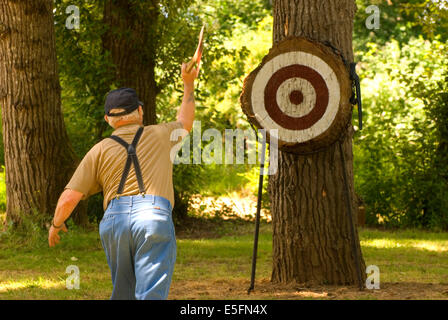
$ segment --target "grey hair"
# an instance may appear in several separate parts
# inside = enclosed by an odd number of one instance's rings
[[[108,122],[111,127],[115,128],[116,123],[120,121],[136,121],[136,122],[140,121],[140,116],[138,110],[140,109],[135,110],[129,114],[128,114],[121,116],[108,116]],[[119,113],[125,111],[124,109],[120,108],[117,109],[113,109],[109,112],[112,113]]]

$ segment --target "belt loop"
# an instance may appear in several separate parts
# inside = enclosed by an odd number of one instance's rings
[[[155,196],[154,195],[150,195],[152,196],[152,203],[154,206],[155,202]]]
[[[133,196],[129,196],[129,206],[132,207],[133,203]]]

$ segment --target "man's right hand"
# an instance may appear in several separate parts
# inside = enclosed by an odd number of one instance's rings
[[[183,63],[182,66],[182,77],[184,84],[185,87],[194,87],[194,82],[197,77],[198,77],[199,71],[196,67],[193,67],[190,72],[187,72],[186,67],[187,69],[187,63]]]

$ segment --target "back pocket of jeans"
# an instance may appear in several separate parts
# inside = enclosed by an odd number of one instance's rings
[[[145,237],[152,242],[167,242],[171,240],[173,236],[173,226],[171,216],[164,211],[159,209],[152,209],[149,215],[146,228],[146,233]]]

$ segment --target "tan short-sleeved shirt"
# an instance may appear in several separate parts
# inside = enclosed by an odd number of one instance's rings
[[[127,152],[123,146],[110,138],[106,138],[92,147],[82,160],[71,179],[65,188],[75,190],[84,194],[83,199],[102,191],[104,195],[103,207],[105,211],[109,201],[115,197],[122,175],[127,157]],[[172,177],[172,164],[170,153],[173,147],[180,142],[182,138],[172,141],[171,134],[175,129],[184,129],[181,122],[170,122],[145,127],[137,146],[137,153],[143,177],[146,193],[164,197],[174,206],[174,195]],[[112,134],[118,136],[127,142],[131,143],[139,127],[138,123],[118,127]],[[122,196],[140,194],[133,164],[130,171],[123,191]]]

